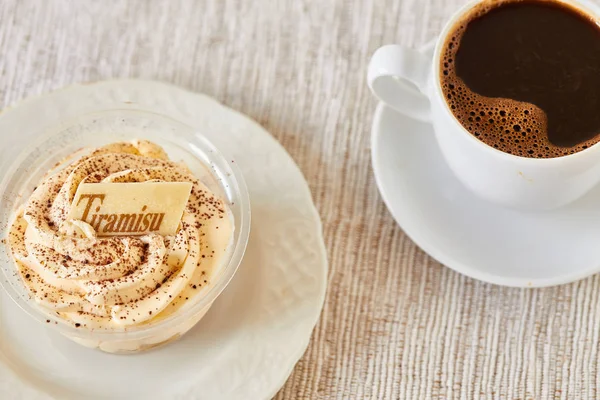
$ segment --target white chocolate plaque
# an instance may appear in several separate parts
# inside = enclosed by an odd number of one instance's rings
[[[68,219],[81,220],[91,225],[95,230],[98,236],[139,235],[150,233],[157,233],[163,235],[175,235],[191,191],[192,183],[188,182],[141,182],[139,183],[84,183],[80,184],[75,195]]]

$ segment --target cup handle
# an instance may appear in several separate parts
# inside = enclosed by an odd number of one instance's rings
[[[430,121],[430,106],[426,91],[431,62],[430,57],[423,52],[410,49],[397,45],[387,45],[378,49],[372,57],[368,69],[368,85],[375,96],[391,108],[412,118],[425,122]]]

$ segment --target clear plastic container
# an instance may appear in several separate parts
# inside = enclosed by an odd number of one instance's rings
[[[8,154],[1,162],[7,166],[0,174],[0,239],[5,239],[9,228],[18,207],[23,204],[44,175],[63,159],[75,153],[79,156],[94,148],[114,142],[131,140],[137,138],[150,140],[162,146],[173,161],[183,161],[208,188],[225,199],[233,216],[233,239],[227,255],[212,275],[211,283],[189,300],[185,307],[169,316],[144,325],[130,327],[122,330],[97,330],[76,328],[58,317],[50,315],[38,306],[29,296],[26,288],[18,274],[6,239],[0,246],[0,285],[8,295],[25,312],[41,323],[56,329],[62,334],[80,344],[112,353],[126,353],[143,351],[175,340],[192,328],[204,315],[233,277],[242,259],[248,240],[250,225],[250,206],[247,189],[242,174],[231,159],[225,159],[211,143],[195,129],[165,116],[145,111],[126,109],[117,109],[82,115],[43,132],[20,154]]]

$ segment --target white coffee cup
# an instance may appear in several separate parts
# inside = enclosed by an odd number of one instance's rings
[[[562,206],[579,198],[600,182],[600,143],[574,154],[555,158],[538,159],[515,156],[496,149],[484,143],[468,132],[454,116],[444,98],[440,81],[440,57],[447,37],[460,19],[481,1],[477,0],[467,5],[458,11],[446,25],[439,37],[432,55],[396,45],[383,46],[374,53],[368,69],[368,85],[376,97],[390,107],[413,118],[433,124],[437,142],[448,165],[461,182],[477,195],[490,201],[515,208],[527,210],[546,210]],[[580,1],[560,0],[566,4],[574,6],[600,23],[599,11],[591,5],[587,6]]]

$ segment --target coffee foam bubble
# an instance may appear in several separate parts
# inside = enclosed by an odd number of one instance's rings
[[[547,131],[547,118],[545,112],[533,104],[502,98],[491,98],[480,95],[470,90],[456,74],[454,62],[461,38],[466,29],[468,22],[486,13],[492,8],[507,2],[499,2],[494,4],[482,3],[454,27],[453,35],[446,40],[440,63],[440,80],[446,102],[459,122],[473,135],[490,146],[507,153],[519,156],[533,158],[554,158],[576,153],[585,149],[598,142],[600,139],[595,139],[584,142],[572,147],[560,147],[553,144],[549,141]]]

